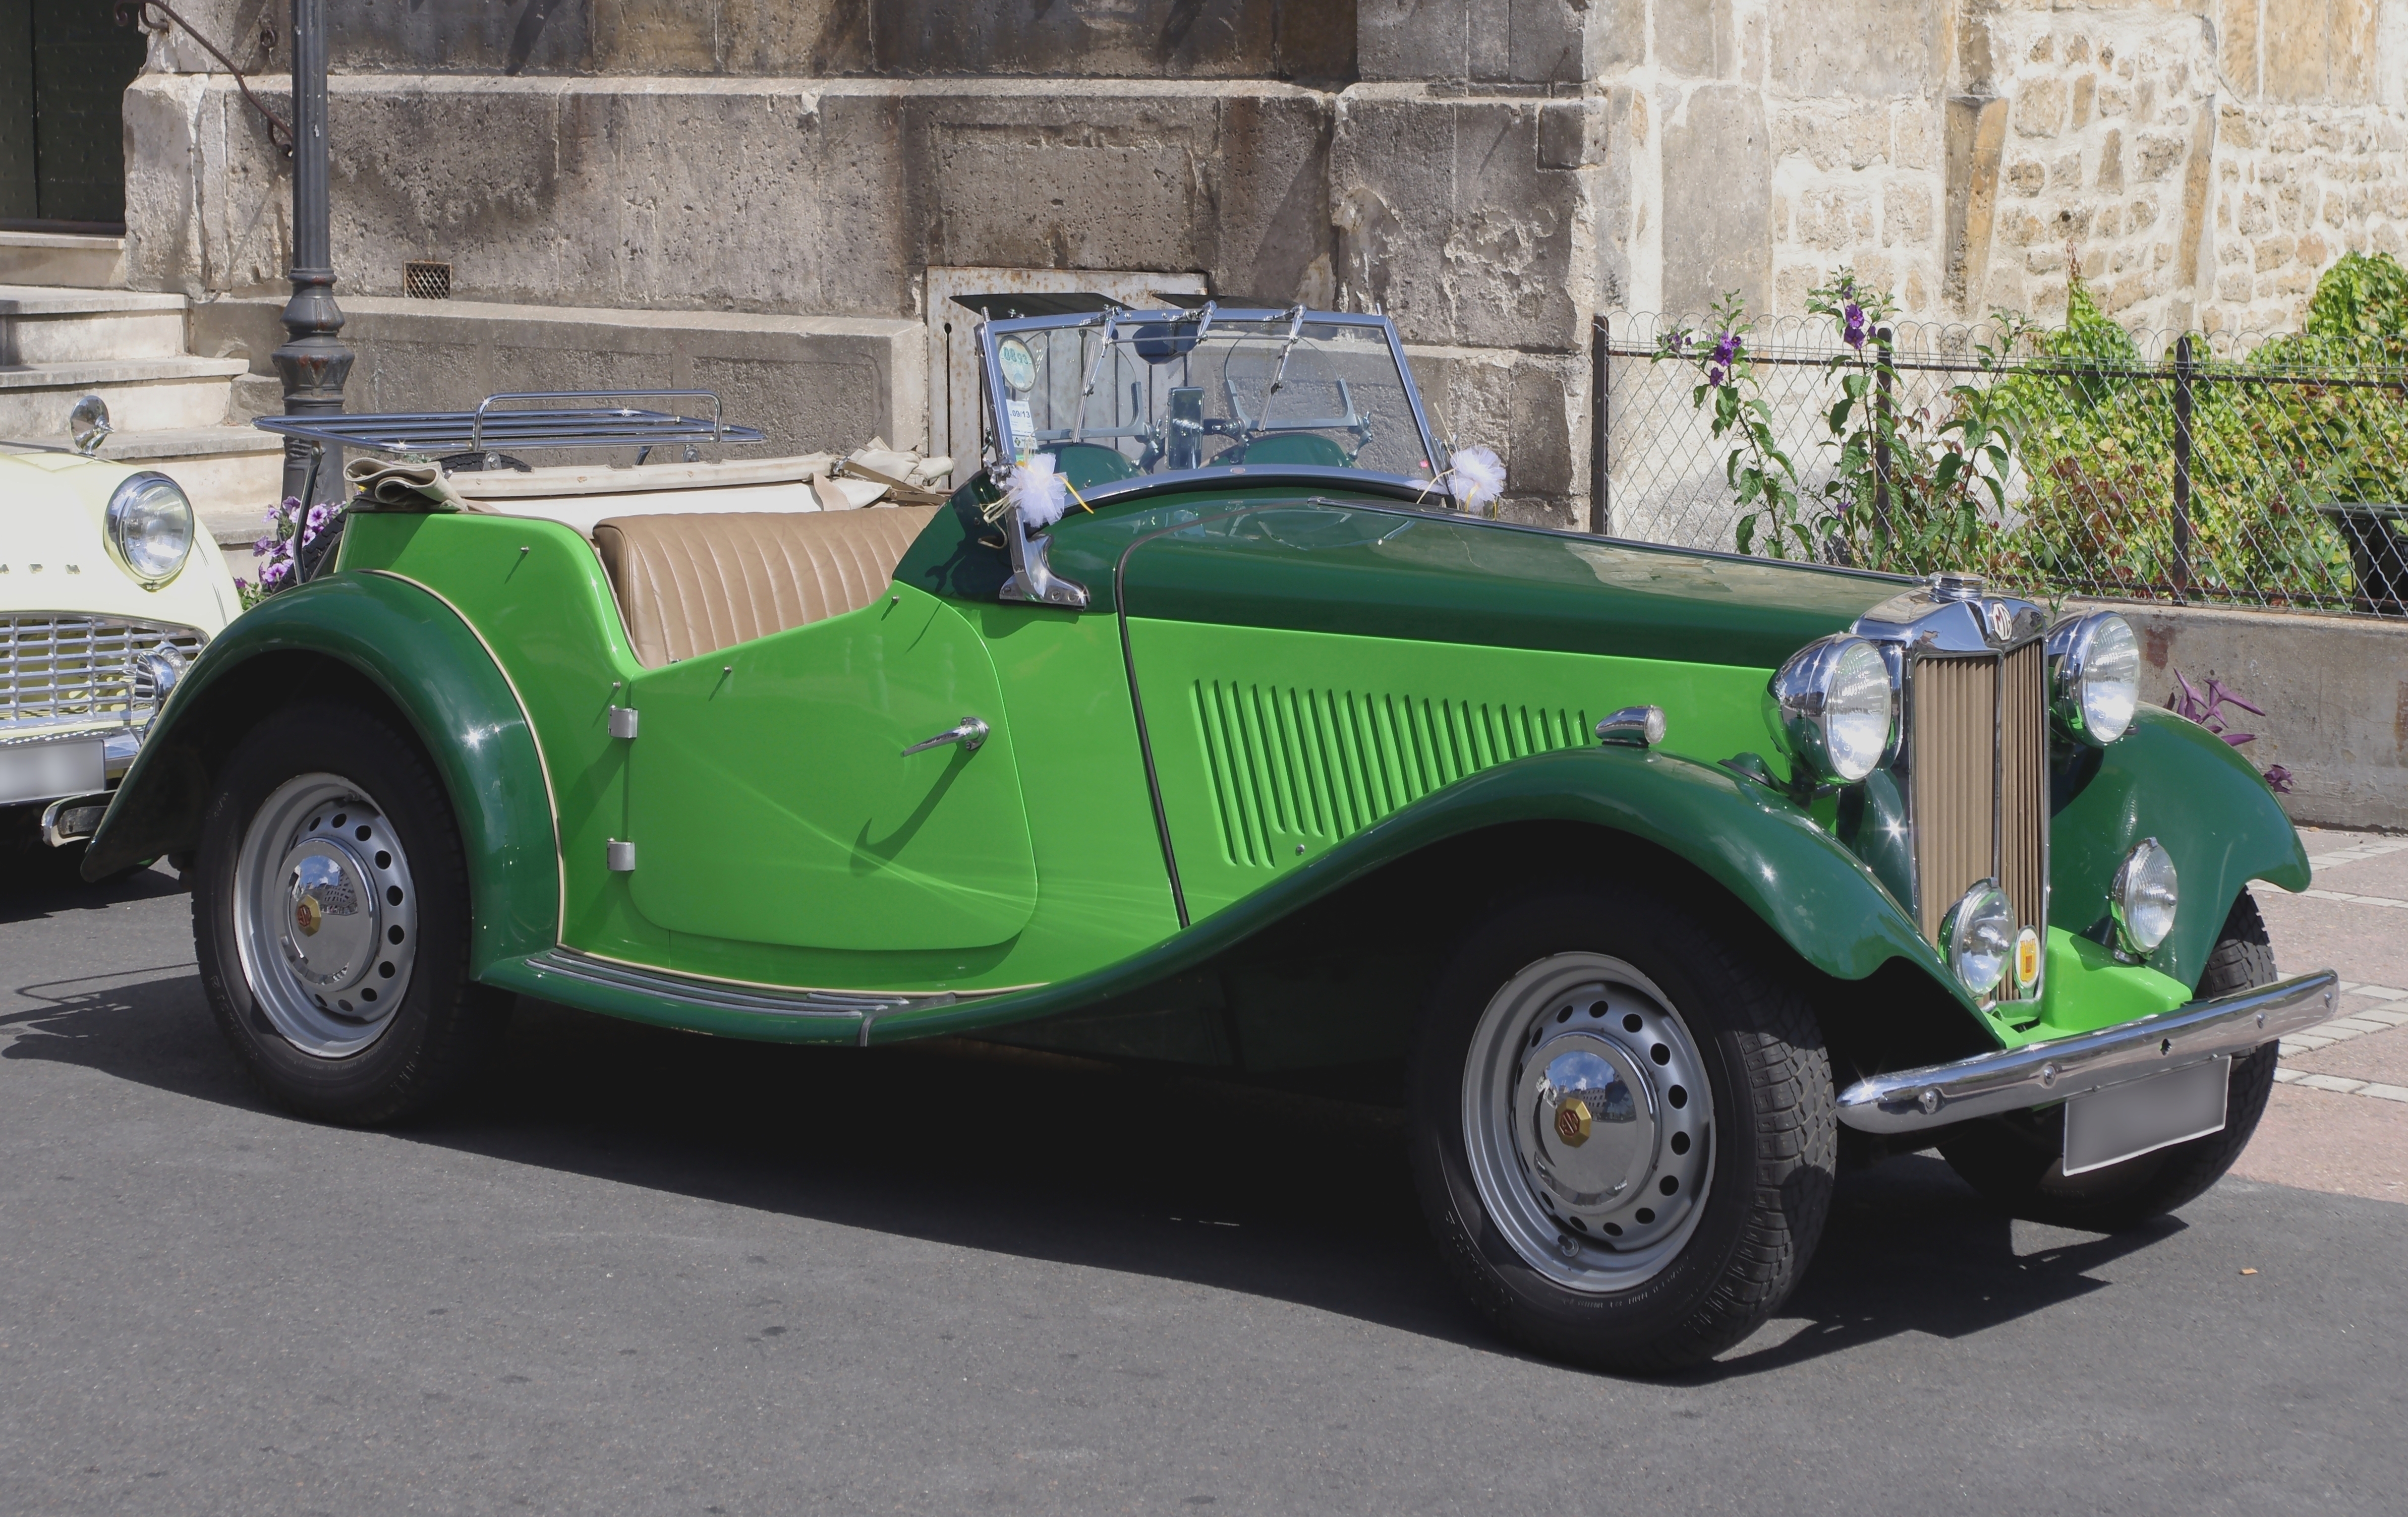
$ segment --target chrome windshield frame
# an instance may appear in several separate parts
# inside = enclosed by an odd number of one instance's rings
[[[1381,333],[1398,375],[1411,416],[1432,474],[1426,478],[1364,470],[1293,465],[1228,465],[1158,471],[1085,489],[1082,495],[1090,503],[1159,491],[1168,486],[1214,485],[1244,481],[1250,477],[1308,479],[1318,484],[1367,479],[1412,490],[1459,508],[1403,346],[1390,319],[1381,315],[1307,310],[1299,323],[1374,328]],[[1197,323],[1199,339],[1211,326],[1244,322],[1273,323],[1293,321],[1297,308],[1222,308],[1209,304],[1194,309],[1118,308],[1087,313],[990,320],[981,324],[979,341],[988,436],[998,452],[1008,453],[1012,436],[997,353],[1002,340],[1016,334],[1100,328],[1107,332],[1139,323]],[[1114,430],[1083,429],[1083,436],[1108,436]],[[985,460],[992,466],[1008,466],[1009,456]]]

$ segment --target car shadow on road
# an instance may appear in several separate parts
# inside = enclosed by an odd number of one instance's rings
[[[1305,1095],[959,1045],[932,1050],[800,1049],[693,1037],[523,1001],[498,1067],[465,1102],[393,1138],[722,1204],[1069,1266],[1131,1272],[1276,1298],[1488,1352],[1509,1352],[1454,1290],[1425,1231],[1406,1165],[1401,1117],[1338,1092]],[[2179,1222],[2108,1239],[2072,1233],[2019,1254],[2013,1231],[1934,1159],[1914,1156],[1843,1176],[1818,1258],[1776,1323],[1714,1364],[1679,1378],[1698,1382],[1763,1373],[1907,1332],[1963,1338],[2106,1287],[2090,1270],[2180,1229]],[[18,987],[0,1003],[0,1058],[59,1060],[196,1099],[267,1112],[219,1040],[189,966]]]

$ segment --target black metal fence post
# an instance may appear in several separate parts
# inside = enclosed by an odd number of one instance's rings
[[[1878,364],[1876,378],[1874,448],[1875,493],[1874,509],[1877,538],[1885,552],[1892,537],[1889,435],[1893,406],[1894,365],[1894,336],[1892,328],[1883,327],[1876,331]]]
[[[1609,319],[1599,315],[1593,320],[1592,347],[1592,435],[1590,453],[1591,489],[1589,530],[1598,536],[1609,535],[1611,529],[1609,452],[1611,357]]]
[[[280,317],[290,337],[271,357],[282,381],[286,415],[323,415],[342,412],[344,387],[355,357],[337,336],[345,320],[332,293],[327,107],[325,0],[292,0],[294,182],[293,259],[289,274],[293,293]],[[283,490],[287,498],[301,498],[340,478],[341,457],[322,457],[317,444],[292,437],[286,447]]]
[[[2191,582],[2190,472],[2194,365],[2190,335],[2185,334],[2178,338],[2175,351],[2173,403],[2173,467],[2171,579],[2177,599],[2187,595]]]

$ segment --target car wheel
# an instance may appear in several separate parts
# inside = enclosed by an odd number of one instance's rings
[[[222,1031],[247,1069],[276,1102],[305,1117],[358,1124],[390,1122],[423,1110],[455,1091],[494,1039],[512,999],[468,978],[469,895],[464,852],[447,796],[412,738],[380,717],[349,705],[301,705],[276,711],[231,753],[205,813],[192,891],[196,951],[205,990]]]
[[[1410,1078],[1412,1158],[1426,1212],[1450,1268],[1476,1306],[1506,1335],[1543,1354],[1599,1367],[1655,1371],[1704,1360],[1745,1338],[1785,1298],[1812,1254],[1828,1208],[1838,1131],[1829,1064],[1808,1002],[1736,937],[1711,932],[1682,912],[1640,892],[1599,889],[1553,892],[1508,908],[1467,937],[1438,981],[1420,1025]]]
[[[2226,1127],[2216,1133],[2072,1177],[2062,1174],[2063,1108],[1971,1123],[1941,1145],[1942,1154],[1960,1177],[1992,1203],[2018,1216],[2087,1231],[2115,1232],[2142,1224],[2197,1198],[2224,1176],[2250,1140],[2266,1107],[2277,1066],[2279,1047],[2272,1042],[2232,1063],[2228,1090]],[[2245,890],[2235,902],[2195,992],[2205,999],[2271,983],[2278,977],[2268,934],[2253,897]]]

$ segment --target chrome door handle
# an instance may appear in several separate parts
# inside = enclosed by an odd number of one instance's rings
[[[965,753],[975,752],[989,737],[991,729],[982,719],[972,716],[964,718],[955,727],[904,749],[901,756],[909,756],[950,744],[959,744]]]

